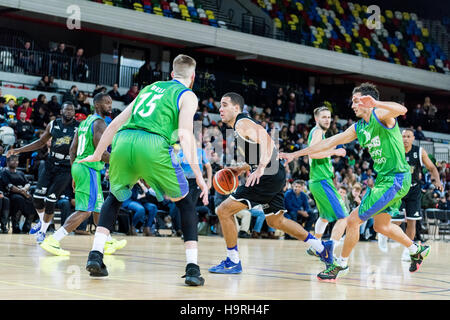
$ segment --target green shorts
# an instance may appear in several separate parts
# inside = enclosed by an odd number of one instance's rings
[[[153,188],[156,194],[157,200],[162,202],[164,194],[171,198],[178,198],[186,195],[189,191],[188,183],[185,177],[178,158],[175,154],[172,146],[168,143],[166,139],[159,135],[140,130],[127,129],[119,132],[115,135],[112,145],[109,174],[110,180],[110,190],[119,201],[126,201],[131,195],[131,190],[138,180],[142,179]]]
[[[411,173],[407,172],[408,173],[400,173],[393,175],[378,175],[373,188],[368,188],[360,204],[358,213],[359,217],[362,221],[366,221],[373,216],[385,212],[393,216],[398,213],[401,203],[402,198],[407,195],[411,184]]]
[[[101,177],[100,172],[89,167],[81,163],[73,163],[71,170],[72,177],[75,183],[75,209],[78,211],[95,212],[99,212],[104,201],[101,185]]]
[[[331,179],[326,179],[319,181],[314,181],[309,183],[309,188],[313,196],[317,206],[319,213],[320,218],[325,219],[329,222],[332,222],[336,220],[345,218],[349,215],[344,203],[340,195],[337,191]]]

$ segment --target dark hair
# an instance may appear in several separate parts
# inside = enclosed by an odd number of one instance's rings
[[[64,109],[65,107],[70,105],[71,106],[75,107],[73,103],[74,102],[69,101],[66,101],[61,105],[61,109]]]
[[[6,103],[6,99],[4,97],[0,97],[0,103],[6,104],[4,103]]]
[[[319,107],[315,109],[314,110],[314,116],[316,117],[323,111],[327,111],[331,112],[329,108],[325,106],[320,106],[322,107]]]
[[[347,193],[348,191],[346,187],[342,185],[342,187],[341,185],[339,189],[342,189],[346,191]]]
[[[410,131],[414,136],[414,130],[410,128],[406,128],[402,131]]]
[[[304,180],[296,180],[292,183],[295,184],[305,185],[306,184]]]
[[[379,92],[374,84],[368,82],[364,82],[366,83],[363,83],[359,86],[354,88],[352,94],[354,94],[358,92],[362,94],[363,95],[368,95],[372,96],[375,100],[379,100]]]
[[[9,163],[11,160],[15,159],[16,160],[19,158],[18,155],[11,155],[10,157],[5,160]]]
[[[239,105],[240,109],[242,109],[244,105],[245,104],[244,99],[240,94],[232,92],[230,92],[223,95],[222,98],[225,97],[229,97],[233,105]]]
[[[99,92],[101,93],[98,93],[94,96],[93,101],[94,105],[100,104],[103,100],[105,97],[109,97],[110,96],[106,93],[105,93]]]

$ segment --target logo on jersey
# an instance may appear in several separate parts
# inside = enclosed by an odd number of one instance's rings
[[[71,144],[72,137],[70,136],[63,136],[65,137],[58,138],[55,143],[56,146],[59,146],[65,144]]]

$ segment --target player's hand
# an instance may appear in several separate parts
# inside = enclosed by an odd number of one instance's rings
[[[372,96],[366,95],[365,96],[361,96],[358,98],[354,96],[352,101],[358,105],[358,107],[369,108],[373,108],[376,106],[376,102],[377,102]]]
[[[335,156],[345,157],[346,155],[346,150],[343,148],[338,148],[340,149],[336,149],[334,153]]]
[[[200,198],[201,198],[204,205],[207,206],[209,203],[208,195],[209,191],[208,187],[203,178],[204,177],[199,177],[195,179],[198,186],[201,190]]]
[[[279,159],[283,159],[286,160],[284,165],[286,166],[288,164],[295,159],[295,155],[294,157],[293,153],[279,153],[278,157]]]
[[[9,149],[6,156],[8,158],[13,155],[16,155],[20,153],[15,149]]]
[[[264,168],[258,168],[252,173],[250,175],[247,179],[245,186],[247,187],[254,186],[254,185],[259,183],[260,179],[260,178],[264,173]]]
[[[78,163],[87,162],[96,162],[101,161],[101,156],[96,156],[95,153],[94,154],[87,157],[83,159],[78,161]]]
[[[443,192],[443,188],[444,189],[442,184],[440,180],[439,179],[436,183],[436,188],[442,192]]]

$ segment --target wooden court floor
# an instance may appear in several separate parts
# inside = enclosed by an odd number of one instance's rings
[[[106,256],[104,261],[110,273],[109,277],[102,279],[92,279],[84,269],[94,236],[80,236],[70,235],[62,241],[62,247],[72,252],[70,257],[54,257],[36,245],[34,235],[0,235],[0,299],[88,299],[187,299],[191,300],[230,299],[262,300],[277,299],[283,300],[324,299],[393,299],[397,300],[432,299],[450,299],[450,242],[428,241],[432,248],[429,256],[419,272],[410,275],[408,270],[409,264],[400,260],[403,247],[389,241],[389,253],[380,252],[377,242],[359,242],[350,259],[350,270],[347,276],[339,279],[337,283],[319,283],[315,275],[323,269],[323,264],[315,258],[307,255],[305,243],[293,240],[239,239],[239,249],[244,271],[238,275],[209,274],[207,268],[219,262],[225,255],[224,239],[217,237],[199,237],[199,263],[206,282],[204,287],[187,287],[181,277],[184,273],[185,261],[184,248],[180,238],[130,237],[116,235],[117,239],[126,238],[128,242],[127,246],[112,256]]]

